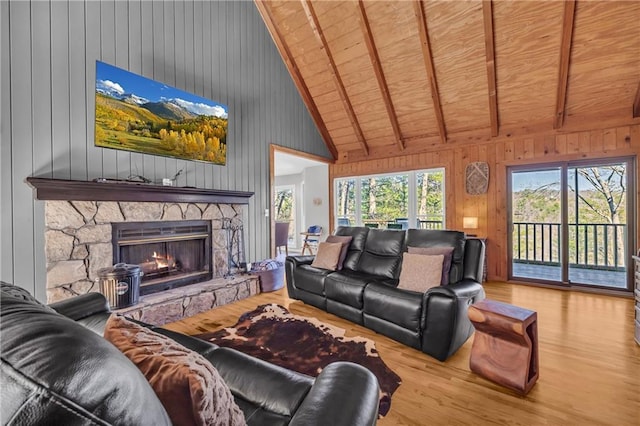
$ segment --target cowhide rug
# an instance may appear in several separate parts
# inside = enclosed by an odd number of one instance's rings
[[[220,346],[229,347],[277,365],[305,374],[316,377],[325,366],[334,361],[350,361],[361,365],[372,371],[377,378],[381,389],[379,412],[381,418],[390,410],[391,396],[401,383],[400,377],[387,367],[379,356],[373,341],[362,337],[344,337],[345,330],[334,326],[322,323],[318,319],[294,315],[285,308],[276,304],[259,305],[255,310],[243,314],[235,325],[218,331],[201,334],[194,337],[212,342]]]

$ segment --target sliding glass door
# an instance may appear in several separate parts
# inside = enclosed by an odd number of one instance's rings
[[[509,169],[510,215],[510,278],[555,283],[562,285],[577,285],[610,289],[629,290],[631,280],[628,268],[635,241],[635,222],[633,196],[635,189],[633,162],[628,159],[607,160],[556,164],[551,166],[529,167],[514,167]]]
[[[561,188],[562,170],[559,166],[547,169],[515,171],[511,172],[511,226],[513,230],[512,235],[512,276],[517,277],[537,279],[552,281],[562,281],[562,263],[563,259],[561,251],[562,236],[561,232],[562,216],[562,193]]]
[[[626,273],[628,253],[633,250],[627,247],[628,232],[627,203],[628,188],[627,177],[627,164],[623,162],[595,164],[568,168],[568,215],[569,281],[589,285],[623,288],[627,287]]]

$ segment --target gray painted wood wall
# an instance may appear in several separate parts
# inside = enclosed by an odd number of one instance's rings
[[[2,1],[0,5],[1,91],[1,225],[0,278],[28,289],[41,300],[45,299],[44,221],[44,203],[35,199],[24,179],[30,175],[66,179],[89,180],[98,177],[125,178],[132,174],[140,174],[155,180],[171,176],[183,169],[177,185],[256,192],[248,208],[247,261],[266,258],[269,253],[269,221],[263,214],[269,203],[269,144],[272,143],[325,157],[329,154],[280,57],[252,1],[59,1],[47,2]],[[227,165],[221,166],[94,147],[95,60],[103,61],[229,106],[229,123]]]

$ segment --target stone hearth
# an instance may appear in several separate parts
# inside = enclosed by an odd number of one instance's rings
[[[53,302],[93,291],[99,291],[99,286],[96,281],[98,270],[111,266],[113,262],[111,222],[144,221],[212,220],[212,261],[214,278],[226,275],[228,271],[228,258],[226,238],[226,232],[222,229],[223,219],[230,219],[232,225],[242,225],[242,205],[226,204],[152,202],[96,201],[69,201],[47,200],[45,204],[45,251],[47,266],[47,303]],[[244,294],[247,290],[238,290],[238,294]]]
[[[153,325],[159,326],[201,313],[216,307],[221,306],[258,294],[260,290],[258,277],[251,275],[238,275],[231,278],[219,278],[206,282],[194,284],[140,297],[139,303],[134,306],[116,310],[116,312]]]

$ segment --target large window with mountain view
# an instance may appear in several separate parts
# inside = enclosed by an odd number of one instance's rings
[[[536,167],[514,167],[509,169],[510,195],[510,216],[511,278],[552,282],[567,285],[579,285],[612,289],[629,290],[631,284],[630,257],[633,252],[635,229],[633,194],[635,190],[633,163],[629,158],[597,161],[593,160]]]
[[[430,229],[443,229],[445,224],[444,199],[445,188],[444,168],[414,171],[391,174],[351,177],[335,179],[334,184],[335,204],[335,218],[337,226],[367,226],[376,228],[397,229],[417,228]]]

